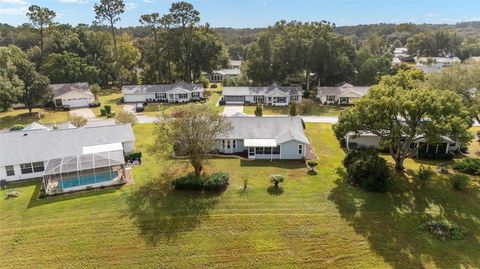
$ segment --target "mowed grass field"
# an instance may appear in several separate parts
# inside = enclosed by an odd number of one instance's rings
[[[383,194],[365,192],[343,182],[345,171],[341,164],[344,154],[328,124],[307,124],[306,132],[319,158],[318,175],[307,175],[305,165],[299,162],[242,161],[237,159],[213,159],[207,171],[227,171],[230,175],[230,185],[224,193],[216,195],[172,191],[160,175],[164,161],[153,158],[146,150],[153,138],[153,125],[135,125],[136,146],[144,152],[144,163],[133,170],[135,184],[117,189],[105,189],[39,200],[34,199],[39,182],[28,182],[9,185],[20,192],[20,198],[0,200],[0,268],[298,268],[480,268],[480,194],[478,179],[474,177],[471,185],[464,191],[453,191],[446,176],[437,175],[423,188],[412,175],[420,163],[408,160],[406,174],[396,174],[391,192]],[[440,241],[420,230],[419,225],[426,218],[439,216],[461,226],[466,235],[464,239],[453,241]],[[282,174],[287,178],[280,191],[271,190],[268,178],[269,174]],[[248,178],[247,190],[243,190],[244,178]]]
[[[309,113],[303,113],[302,116],[338,116],[343,109],[347,108],[344,106],[324,105],[314,101],[311,108]],[[268,106],[263,106],[263,115],[289,115],[289,107],[287,106],[282,107]],[[254,105],[245,105],[244,108],[244,114],[251,115],[255,114],[255,110],[256,106]]]

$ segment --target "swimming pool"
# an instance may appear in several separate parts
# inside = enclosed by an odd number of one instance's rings
[[[81,176],[80,178],[74,177],[70,178],[66,178],[59,182],[61,185],[63,189],[75,187],[88,185],[110,181],[117,177],[117,172],[113,171],[111,173],[107,172],[94,175],[86,176]]]

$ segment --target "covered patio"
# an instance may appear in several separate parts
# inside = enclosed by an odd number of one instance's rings
[[[125,170],[125,162],[122,150],[90,153],[74,156],[51,159],[47,163],[43,176],[42,187],[47,195],[51,195],[88,189],[122,184],[126,183]]]

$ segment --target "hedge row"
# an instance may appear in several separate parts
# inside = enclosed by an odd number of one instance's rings
[[[190,174],[177,178],[172,181],[172,184],[175,189],[184,190],[193,190],[218,191],[216,192],[226,189],[229,183],[229,175],[223,172],[218,172],[220,173],[215,173],[207,177],[203,176],[197,176],[194,174]]]

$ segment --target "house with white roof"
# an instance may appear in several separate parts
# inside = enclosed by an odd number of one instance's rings
[[[302,101],[303,91],[300,86],[279,86],[276,84],[266,87],[224,87],[222,91],[223,97],[225,104],[251,104],[260,103],[273,106],[287,106],[294,101],[298,102]]]
[[[135,102],[135,103],[142,102],[158,102],[181,103],[194,101],[204,99],[204,89],[202,84],[194,84],[182,82],[181,83],[152,85],[126,85],[122,87],[124,102],[128,103]]]
[[[228,65],[229,68],[232,69],[240,69],[242,64],[242,60],[229,60]]]
[[[209,80],[212,82],[222,82],[229,79],[235,79],[241,76],[241,70],[239,69],[222,69],[220,70],[216,70],[212,72],[209,76]]]
[[[317,87],[317,94],[316,98],[322,103],[331,104],[350,105],[354,103],[355,100],[363,96],[368,93],[369,86],[354,86],[350,84],[346,83],[342,83],[332,87]]]
[[[54,96],[54,103],[56,107],[68,107],[72,108],[83,107],[88,107],[91,102],[92,104],[95,100],[95,96],[91,91],[88,83],[66,83],[64,84],[50,84],[50,87],[53,92]]]
[[[244,154],[250,159],[257,159],[272,160],[276,159],[289,160],[298,160],[306,158],[309,145],[309,141],[305,135],[301,118],[299,117],[247,117],[231,117],[225,118],[231,123],[232,127],[231,131],[218,137],[218,141],[215,150],[223,154]]]
[[[124,153],[133,152],[135,139],[131,125],[114,125],[84,128],[52,129],[35,125],[23,130],[0,133],[0,178],[9,181],[14,181],[38,178],[43,178],[44,182],[43,186],[47,192],[51,194],[59,192],[78,190],[89,187],[102,186],[122,182],[125,175],[125,166]]]

